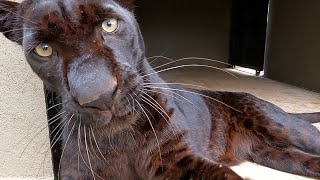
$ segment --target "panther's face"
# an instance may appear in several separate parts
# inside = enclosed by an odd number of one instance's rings
[[[64,110],[77,116],[81,116],[84,123],[108,124],[113,119],[129,116],[132,109],[131,103],[132,99],[127,97],[138,98],[142,83],[141,66],[144,56],[144,44],[130,5],[129,1],[97,0],[29,0],[20,4],[6,1],[0,1],[0,31],[11,40],[17,42],[23,46],[26,58],[32,68],[50,90],[57,92],[62,98]]]

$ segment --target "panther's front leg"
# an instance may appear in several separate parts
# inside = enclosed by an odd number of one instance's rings
[[[161,148],[161,155],[158,150],[150,156],[146,158],[142,165],[140,170],[146,172],[144,179],[178,179],[182,180],[197,179],[215,179],[234,180],[238,180],[243,179],[229,168],[220,164],[211,161],[200,157],[192,153],[187,147],[182,145],[177,145],[179,146],[171,147],[169,146]]]

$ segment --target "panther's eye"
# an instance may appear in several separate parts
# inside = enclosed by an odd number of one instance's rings
[[[40,56],[43,57],[47,57],[51,56],[53,52],[53,49],[49,44],[43,43],[39,44],[35,49],[35,53]]]
[[[109,19],[105,20],[102,24],[102,26],[103,30],[107,32],[108,33],[114,33],[118,28],[118,20],[116,19]]]

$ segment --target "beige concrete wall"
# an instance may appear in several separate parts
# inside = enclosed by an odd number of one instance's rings
[[[47,124],[45,104],[42,84],[32,71],[24,58],[22,50],[19,46],[12,43],[0,35],[0,133],[0,178],[7,179],[10,177],[29,177],[33,178],[40,177],[52,177],[51,158],[48,141],[48,130],[45,128]]]
[[[305,1],[299,0],[273,0],[271,3],[270,13],[271,12],[266,56],[265,73],[266,77],[295,85],[320,92],[320,0],[309,0]]]
[[[175,58],[195,56],[206,57],[223,61],[228,63],[229,49],[230,24],[231,8],[231,0],[210,0],[206,1],[180,0],[175,1],[169,0],[154,1],[146,0],[138,0],[136,4],[137,6],[137,16],[145,39],[148,56],[163,55]],[[201,61],[193,61],[198,63]]]

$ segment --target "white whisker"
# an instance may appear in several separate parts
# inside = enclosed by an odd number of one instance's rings
[[[208,65],[195,64],[191,64],[189,65],[181,65],[168,68],[161,70],[141,76],[142,78],[152,75],[157,74],[159,73],[168,71],[181,68],[186,67],[202,67],[209,68],[221,71],[226,73],[236,78],[238,78],[237,76],[233,74],[228,71],[221,68],[216,67]]]
[[[58,135],[59,131],[61,131],[60,135],[57,138],[53,137],[52,139],[52,143],[47,150],[45,154],[45,156],[43,160],[42,164],[44,164],[45,160],[50,149],[52,149],[57,143],[61,138],[64,132],[64,130],[65,132],[68,126],[69,126],[70,122],[74,115],[72,115],[70,119],[67,121],[66,125],[61,127],[61,128],[57,133],[55,136]],[[38,174],[40,170],[41,169],[39,169]],[[61,159],[60,160],[61,162]]]
[[[60,122],[57,126],[56,124],[56,126],[51,132],[49,135],[50,137],[55,133],[56,133],[54,137],[53,136],[53,140],[57,135],[59,131],[60,131],[62,127],[65,127],[61,125],[66,121],[68,115],[66,115]],[[70,119],[74,116],[72,115]]]
[[[85,125],[83,131],[84,129],[84,134],[85,146],[87,154],[87,156],[89,164],[90,170],[92,174],[94,180],[96,179],[95,176],[95,174],[93,170],[90,157],[89,153],[87,140],[86,131],[86,126]]]
[[[160,158],[161,166],[163,166],[162,163],[162,157],[160,143],[155,130],[151,121],[144,109],[142,105],[136,100],[135,100],[138,105],[141,109],[145,115],[147,119],[148,120],[154,134],[158,145],[159,150],[159,154]]]
[[[15,42],[17,42],[27,37],[37,34],[37,32],[32,33],[27,35],[25,35],[18,39],[12,40]]]
[[[116,171],[115,170],[107,160],[103,154],[97,142],[95,135],[93,131],[93,129],[94,128],[90,127],[93,139],[97,148],[99,153],[100,153],[101,156],[107,164],[111,167],[114,172],[118,172]]]
[[[23,150],[20,156],[20,158],[21,158],[28,147],[31,143],[41,132],[47,128],[49,128],[47,127],[51,124],[48,125],[47,125],[37,133],[36,132],[36,136],[35,134],[31,139],[26,145],[26,146]],[[54,121],[58,121],[60,119],[58,118]],[[52,125],[53,122],[51,122]],[[51,133],[50,136],[52,135]]]
[[[48,122],[49,122],[58,117],[67,112],[65,111],[63,111],[59,113],[53,117],[48,120]],[[51,125],[51,124],[50,123],[50,125]]]
[[[64,142],[64,146],[62,151],[59,164],[58,173],[58,180],[60,178],[59,174],[60,176],[61,167],[62,159],[67,145],[70,138],[70,137],[74,131],[76,123],[74,123],[70,132],[68,136],[67,137],[66,141]]]
[[[171,62],[163,64],[164,65],[160,65],[154,68],[155,69],[156,69],[172,64],[182,61],[189,60],[200,60],[207,61],[211,62],[218,63],[225,65],[232,66],[231,64],[227,63],[217,60],[207,58],[197,57],[189,57],[183,58],[176,60],[172,61],[172,59],[168,58],[169,57],[159,56],[160,57],[166,59],[171,60],[171,61]]]
[[[216,99],[209,96],[207,96],[203,94],[190,91],[178,89],[168,88],[160,87],[152,86],[148,86],[148,87],[156,89],[170,90],[184,92],[193,94],[202,96],[203,97],[213,100],[230,108],[240,113],[242,113],[242,112],[236,109],[225,103],[221,101]]]
[[[108,139],[110,146],[114,152],[118,155],[119,155],[121,154],[117,152],[113,146],[111,142],[110,136],[108,136]]]
[[[48,111],[54,108],[63,104],[64,103],[61,103],[57,104],[53,106],[52,106],[46,110]]]
[[[175,92],[171,91],[170,91],[171,93],[181,98],[189,103],[195,107],[201,112],[201,109],[197,106],[191,101],[183,96]],[[145,89],[145,91],[153,92],[162,94],[170,96],[175,98],[179,100],[182,100],[180,99],[179,99],[176,97],[172,95],[167,94],[162,92],[151,90]],[[167,91],[169,91],[168,89]]]
[[[89,143],[90,146],[91,144],[92,150],[94,154],[98,159],[99,161],[103,161],[101,159],[96,152],[95,149],[94,145],[92,140],[91,129],[89,129],[88,127],[88,133],[90,145]],[[91,128],[91,126],[89,127]]]
[[[51,150],[52,149],[62,136],[64,131],[65,131],[65,130],[69,125],[71,121],[74,116],[74,113],[67,122],[66,125],[62,126],[59,131],[57,131],[56,135],[53,137],[53,142],[51,146]],[[60,135],[57,137],[56,136],[60,133],[58,132],[61,131]]]
[[[148,57],[147,60],[151,59],[155,59],[149,62],[151,65],[152,63],[160,58],[162,58],[168,60],[172,62],[174,62],[174,60],[168,57],[164,56],[160,55],[162,56],[156,56]]]
[[[142,100],[157,111],[167,123],[175,135],[177,134],[177,132],[175,128],[178,128],[175,125],[170,122],[170,118],[171,118],[166,112],[162,106],[152,97],[148,94],[140,90],[138,90],[150,98],[152,100],[150,100],[147,98],[143,96],[141,97],[145,99],[142,99]],[[165,115],[165,116],[163,115],[164,113]]]
[[[186,83],[142,83],[145,85],[177,85],[188,86],[195,87],[200,89],[209,90],[211,91],[212,90],[207,87],[199,85]],[[221,93],[218,92],[213,92],[219,94]]]
[[[2,32],[3,34],[11,32],[17,31],[30,30],[28,29],[33,30],[41,30],[38,28],[19,28],[17,29],[13,29]]]
[[[176,129],[175,131],[176,126],[175,126],[171,123],[170,123],[169,119],[166,119],[168,118],[164,116],[163,113],[159,112],[162,111],[163,111],[161,106],[161,108],[158,107],[153,103],[148,100],[146,100],[148,99],[142,96],[143,99],[141,100],[157,111],[160,115],[167,123],[176,137],[178,139],[176,135],[177,133]],[[170,118],[167,114],[167,113],[164,112],[164,114]]]
[[[34,22],[29,19],[28,19],[17,13],[5,8],[7,6],[0,6],[0,9],[2,9],[19,17],[27,21],[32,23],[32,24],[36,25],[38,24]]]

